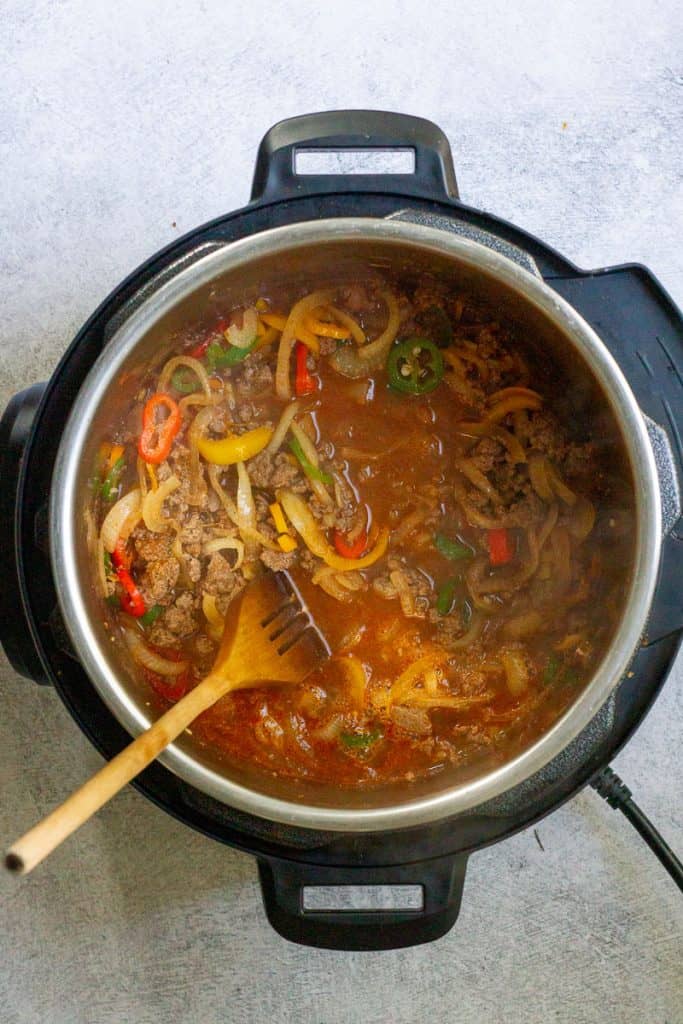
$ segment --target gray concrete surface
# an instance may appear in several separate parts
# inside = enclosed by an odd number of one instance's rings
[[[683,300],[682,192],[683,62],[680,4],[675,0],[460,4],[433,2],[261,3],[5,0],[0,7],[0,399],[49,374],[74,332],[109,289],[144,257],[189,228],[246,201],[258,138],[274,120],[312,109],[365,105],[413,112],[437,120],[452,140],[462,197],[537,232],[584,267],[637,259],[650,265],[680,304]],[[0,879],[0,1019],[7,1024],[155,1024],[159,1022],[320,1022],[492,1024],[679,1024],[683,1019],[681,960],[683,917],[680,895],[624,821],[588,792],[528,832],[472,858],[461,918],[450,935],[429,947],[390,953],[348,954],[306,950],[285,943],[266,925],[252,860],[195,835],[128,790],[27,880]],[[0,842],[5,843],[34,822],[98,766],[99,760],[54,694],[20,679],[2,662]],[[682,671],[680,661],[659,702],[616,765],[675,847],[683,849]]]

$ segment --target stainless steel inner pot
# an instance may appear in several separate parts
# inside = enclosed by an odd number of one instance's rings
[[[102,607],[95,593],[83,525],[89,469],[101,436],[131,399],[123,382],[127,373],[136,376],[141,367],[161,364],[177,332],[210,318],[217,305],[256,297],[266,284],[305,280],[312,284],[371,268],[413,277],[425,271],[445,277],[482,298],[519,327],[531,345],[556,367],[566,385],[558,396],[561,415],[593,416],[596,435],[625,452],[633,482],[636,528],[632,551],[632,567],[621,618],[607,653],[588,685],[551,729],[513,760],[466,778],[445,771],[428,780],[356,792],[273,778],[229,766],[210,751],[196,747],[187,733],[160,757],[162,763],[190,784],[230,806],[272,820],[302,827],[353,832],[382,830],[422,824],[466,811],[507,791],[540,770],[569,744],[597,713],[621,679],[642,636],[657,577],[661,541],[660,498],[655,464],[643,417],[621,371],[598,336],[576,312],[535,274],[529,258],[515,258],[439,226],[393,219],[347,218],[313,221],[265,231],[210,250],[154,288],[117,327],[78,394],[60,446],[53,480],[50,514],[51,558],[63,616],[77,653],[97,691],[120,722],[134,735],[147,727],[158,712],[147,704],[121,648],[113,643],[102,623]]]

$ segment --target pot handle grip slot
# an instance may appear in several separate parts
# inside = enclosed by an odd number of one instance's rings
[[[259,876],[266,913],[270,923],[279,934],[292,942],[320,948],[363,951],[402,948],[435,940],[444,935],[456,921],[460,908],[467,864],[464,854],[405,865],[378,866],[330,866],[273,859],[258,859]],[[363,887],[365,895],[374,895],[370,887],[397,887],[392,893],[400,896],[399,889],[406,890],[411,898],[398,906],[371,908],[366,904],[361,907],[349,907],[345,894],[349,887]],[[307,889],[320,894],[322,886],[336,897],[329,909],[307,905]],[[421,893],[421,899],[415,900],[416,891]]]
[[[45,383],[38,383],[20,392],[11,398],[0,420],[0,517],[3,541],[0,545],[0,571],[2,582],[0,589],[0,640],[6,655],[14,670],[23,676],[42,684],[49,682],[31,637],[31,630],[24,605],[20,571],[20,509],[22,478],[24,459],[40,403],[46,388]]]
[[[269,202],[321,193],[348,192],[394,192],[439,200],[459,198],[450,145],[443,131],[431,121],[410,115],[374,110],[342,110],[308,114],[282,121],[271,127],[262,140],[257,155],[251,195],[251,202]],[[381,153],[412,152],[414,159],[413,171],[406,173],[374,171],[355,173],[301,173],[297,168],[297,155],[305,153],[328,154],[342,152],[357,154],[360,164],[373,151]]]

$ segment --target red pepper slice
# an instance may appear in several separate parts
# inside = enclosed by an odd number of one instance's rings
[[[506,564],[511,561],[514,555],[514,550],[510,534],[508,528],[497,528],[488,530],[488,538],[489,558],[491,566],[498,566]]]
[[[190,670],[188,669],[176,677],[164,677],[146,668],[143,668],[143,673],[147,681],[154,691],[159,695],[170,702],[174,703],[181,699],[187,692],[190,674]],[[169,658],[169,652],[165,652],[164,656]]]
[[[194,358],[201,359],[205,354],[210,343],[215,339],[217,334],[223,334],[230,324],[230,319],[220,319],[214,328],[208,332],[205,339],[189,351],[188,355]]]
[[[317,382],[308,369],[307,362],[308,348],[302,342],[296,342],[296,359],[295,392],[298,397],[304,396],[312,393],[317,390]]]
[[[187,691],[190,680],[191,671],[189,667],[179,675],[175,677],[165,677],[143,666],[143,674],[154,691],[168,701],[175,702],[181,699]],[[171,650],[150,645],[153,651],[170,661],[183,661],[184,655],[181,651]]]
[[[124,591],[120,598],[121,607],[129,615],[138,618],[145,614],[147,608],[141,593],[129,571],[131,559],[123,542],[119,541],[111,555],[112,564],[118,580]]]
[[[138,445],[139,454],[147,463],[158,464],[164,461],[169,453],[174,439],[180,428],[181,422],[181,416],[178,405],[170,396],[158,392],[151,396],[144,407],[142,418],[142,432]],[[157,421],[157,411],[160,407],[165,407],[168,413],[165,419]]]
[[[358,558],[362,556],[368,547],[368,537],[367,533],[364,529],[352,543],[348,543],[343,533],[335,529],[333,538],[335,547],[337,551],[342,557],[349,558]]]

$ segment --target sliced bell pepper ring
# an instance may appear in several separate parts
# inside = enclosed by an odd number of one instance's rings
[[[173,441],[180,428],[181,422],[181,415],[177,403],[167,394],[157,392],[149,398],[143,410],[142,423],[142,431],[138,446],[139,454],[144,461],[154,464],[158,464],[164,461],[170,452]],[[165,419],[157,422],[157,411],[164,407],[168,413]]]
[[[443,357],[435,343],[423,337],[411,337],[397,344],[390,350],[387,362],[387,370],[390,386],[399,392],[416,395],[422,395],[433,391],[443,379],[444,373]]]
[[[223,466],[246,461],[256,455],[264,449],[271,439],[273,431],[270,427],[262,426],[236,436],[230,436],[220,439],[200,438],[197,443],[197,447],[201,455],[210,463]]]
[[[297,341],[296,346],[295,392],[298,398],[312,393],[317,390],[317,382],[308,369],[307,363],[308,349],[302,342]]]
[[[332,476],[311,463],[305,454],[298,439],[293,437],[289,443],[289,447],[302,467],[304,471],[309,478],[317,480],[326,485],[330,485],[334,482]]]
[[[359,558],[364,554],[368,546],[368,537],[367,533],[364,529],[353,542],[349,543],[341,531],[335,529],[333,537],[335,548],[340,555],[346,558]]]
[[[510,562],[514,555],[514,548],[509,530],[505,527],[488,530],[487,536],[489,555],[489,561],[492,566],[501,566]]]

